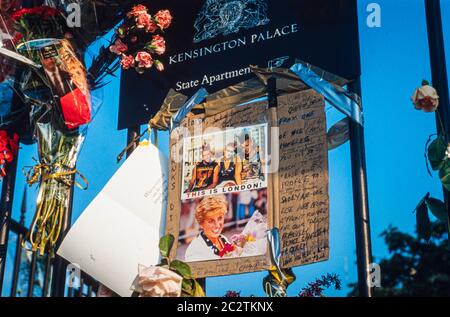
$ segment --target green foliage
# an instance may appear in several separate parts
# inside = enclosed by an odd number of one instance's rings
[[[449,190],[450,192],[450,162],[447,158],[447,160],[443,162],[441,167],[439,171],[439,176],[442,184],[448,192]]]
[[[428,208],[426,202],[425,203],[426,199],[427,198],[423,199],[421,203],[417,206],[416,211],[417,232],[419,237],[419,239],[423,239],[428,242],[431,236],[431,224],[428,213]]]
[[[170,270],[174,271],[184,278],[187,279],[188,279],[192,278],[190,266],[185,263],[181,261],[177,260],[175,260],[170,263]]]
[[[431,224],[432,227],[430,239],[428,243],[412,235],[400,231],[396,228],[390,227],[380,235],[384,238],[389,253],[388,257],[376,262],[380,264],[381,270],[381,288],[375,289],[375,297],[408,296],[414,297],[423,296],[428,296],[435,297],[450,296],[450,253],[448,249],[448,240],[447,236],[446,225],[440,222]],[[358,291],[357,284],[351,284],[352,290],[348,296],[358,296]]]
[[[173,235],[165,235],[160,239],[159,246],[160,252],[163,257],[166,258],[169,256],[170,252],[174,242],[174,238]]]
[[[437,199],[431,197],[427,197],[429,198],[425,200],[425,202],[428,208],[435,217],[444,223],[446,223],[448,219],[445,203]]]
[[[431,197],[428,192],[422,199],[417,206],[415,210],[416,216],[417,234],[418,232],[419,239],[423,239],[428,242],[431,236],[432,226],[429,216],[429,211],[440,221],[445,224],[447,224],[448,215],[445,203],[435,198]]]
[[[441,134],[435,140],[430,143],[431,137],[427,143],[428,148],[426,155],[430,164],[431,168],[435,171],[439,171],[439,176],[443,186],[450,192],[450,161],[447,155],[448,143],[445,136]]]
[[[191,269],[187,263],[177,260],[170,261],[169,257],[174,241],[174,236],[169,234],[162,237],[159,243],[160,252],[163,257],[162,261],[160,265],[161,266],[167,267],[172,271],[178,274],[183,278],[182,283],[182,297],[205,297],[204,291],[200,284],[192,276]]]
[[[440,170],[445,160],[447,147],[447,144],[443,135],[439,135],[438,138],[431,142],[428,148],[428,159],[433,170],[435,171]]]

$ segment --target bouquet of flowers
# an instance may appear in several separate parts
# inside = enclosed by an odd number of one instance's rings
[[[64,217],[69,205],[70,188],[74,184],[83,189],[87,189],[87,181],[76,169],[76,163],[78,155],[84,139],[84,135],[78,132],[65,133],[60,130],[55,129],[52,122],[44,123],[41,122],[36,125],[38,140],[39,163],[35,166],[30,168],[30,171],[26,175],[28,184],[31,185],[39,182],[40,185],[35,214],[29,231],[27,235],[27,239],[30,243],[33,251],[38,251],[42,256],[46,250],[53,256],[53,247],[56,243],[60,234]],[[76,174],[80,176],[86,185],[83,186],[75,181]]]
[[[64,219],[69,206],[72,185],[76,184],[81,188],[87,188],[74,181],[77,174],[85,181],[76,169],[76,161],[85,136],[85,126],[92,120],[92,100],[88,77],[83,61],[83,53],[77,49],[71,30],[67,25],[63,12],[50,6],[40,6],[35,8],[17,10],[11,15],[15,31],[14,44],[17,52],[30,60],[36,67],[22,66],[16,74],[13,85],[17,92],[29,109],[32,133],[37,141],[38,147],[39,162],[26,173],[28,185],[38,183],[40,185],[35,215],[27,237],[34,251],[38,251],[42,255],[47,250],[53,255],[54,247],[59,237]]]
[[[166,43],[161,33],[171,25],[172,21],[172,17],[169,10],[163,10],[159,11],[154,15],[149,14],[147,8],[143,5],[136,5],[127,14],[124,23],[115,29],[116,37],[109,49],[113,53],[120,57],[120,62],[123,69],[129,69],[134,68],[140,75],[153,66],[160,71],[164,71],[164,65],[160,60],[155,59],[155,55],[161,55],[165,53],[166,47]]]
[[[267,219],[259,211],[255,211],[254,213],[240,234],[236,234],[231,237],[231,241],[235,247],[234,253],[235,251],[238,256],[253,256],[262,255],[266,253],[267,249],[267,242],[266,238],[267,226]]]
[[[55,8],[44,6],[27,9],[21,9],[13,13],[12,17],[16,31],[16,47],[17,51],[42,67],[38,70],[29,68],[23,72],[19,81],[20,92],[28,103],[34,106],[39,106],[46,110],[59,107],[62,117],[67,129],[73,129],[90,122],[91,116],[90,94],[87,82],[87,73],[71,39],[72,35],[61,12]]]
[[[0,178],[6,176],[5,165],[12,162],[14,158],[17,154],[19,147],[19,137],[16,133],[11,138],[5,130],[0,130]]]

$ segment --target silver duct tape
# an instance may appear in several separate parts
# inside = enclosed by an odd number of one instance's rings
[[[172,118],[170,124],[170,129],[171,131],[177,127],[180,123],[194,107],[204,101],[208,94],[207,90],[203,88],[201,88],[182,106]]]
[[[171,121],[174,114],[176,114],[181,107],[185,104],[188,99],[187,96],[177,92],[175,90],[171,89],[165,99],[160,109],[150,121],[151,128],[155,128],[155,129],[163,131],[169,130]]]
[[[275,227],[276,228],[273,228],[267,232],[267,239],[269,243],[270,253],[271,258],[272,262],[277,268],[277,269],[281,270],[281,249],[279,233],[279,229]]]
[[[281,247],[280,242],[279,229],[275,227],[267,232],[267,237],[269,244],[270,255],[272,264],[273,267],[269,270],[269,274],[263,280],[263,285],[265,293],[270,297],[287,297],[287,287],[294,282],[296,278],[291,268],[281,269]]]
[[[342,120],[338,122],[329,129],[327,135],[328,150],[330,151],[335,149],[344,144],[350,139],[350,134],[349,127],[350,121],[348,117],[347,117]]]
[[[361,102],[358,96],[349,92],[343,88],[332,84],[314,72],[308,64],[304,63],[297,63],[289,69],[296,74],[303,82],[324,96],[327,101],[334,107],[357,123],[363,126],[363,114],[361,110]]]

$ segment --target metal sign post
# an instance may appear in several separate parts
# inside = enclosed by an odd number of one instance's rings
[[[436,117],[438,133],[446,133],[448,142],[450,130],[450,111],[449,86],[447,73],[443,31],[441,9],[439,0],[425,0],[425,6],[427,23],[428,37],[430,56],[430,63],[432,75],[432,84],[437,91],[440,98],[440,106],[438,107],[437,114],[442,120],[443,127],[440,125],[438,116],[437,119]],[[449,237],[450,235],[450,194],[444,187],[444,195],[448,217]],[[441,131],[442,127],[446,131]]]

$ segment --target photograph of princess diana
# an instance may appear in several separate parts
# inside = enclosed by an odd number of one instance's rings
[[[267,158],[267,124],[236,128],[195,137],[185,138],[183,146],[183,171],[182,200],[202,197],[210,195],[223,194],[242,191],[262,189],[267,187],[267,180],[265,174]]]
[[[267,248],[266,233],[268,229],[267,216],[267,189],[254,190],[215,195],[183,201],[181,209],[178,245],[176,258],[186,262],[195,262],[255,256],[266,255]]]

